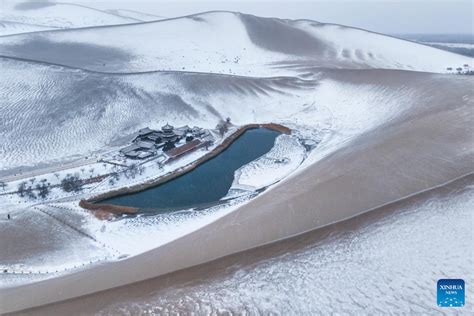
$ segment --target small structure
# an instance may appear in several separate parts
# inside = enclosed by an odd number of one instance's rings
[[[194,135],[193,137],[192,133],[187,133],[185,136],[185,140],[186,142],[190,142],[190,141],[194,140]]]
[[[146,127],[146,128],[141,129],[138,131],[138,135],[141,136],[145,136],[153,133],[156,131],[149,129],[151,128]]]
[[[195,137],[199,137],[203,135],[204,134],[204,130],[202,128],[195,126],[191,129],[192,136],[193,135]]]
[[[149,151],[143,151],[141,152],[137,155],[138,160],[139,159],[144,159],[150,157],[154,155],[154,153]]]
[[[154,155],[154,144],[150,142],[144,141],[138,141],[120,150],[120,153],[129,158],[136,159],[143,159],[151,156]]]
[[[174,131],[174,127],[170,125],[168,123],[162,127],[161,136],[162,139],[164,143],[173,142],[173,143],[177,141],[178,137]]]
[[[150,150],[154,148],[155,146],[153,142],[143,141],[139,141],[135,144],[142,150]]]
[[[191,128],[187,125],[180,127],[175,129],[175,133],[178,137],[182,138],[186,136],[185,135],[191,131]]]
[[[138,152],[140,148],[139,146],[135,144],[132,144],[128,146],[121,149],[120,152],[120,153],[129,158],[135,158],[138,156]]]
[[[146,141],[152,142],[158,144],[162,142],[161,139],[161,134],[159,131],[153,130],[147,127],[146,128],[140,129],[135,137],[131,142]]]
[[[158,164],[163,164],[169,159],[174,159],[201,147],[206,146],[206,148],[213,143],[214,138],[209,131],[195,126],[191,128],[187,125],[175,129],[173,126],[167,123],[166,125],[162,126],[161,130],[154,130],[147,127],[139,130],[137,134],[130,145],[121,149],[120,153],[126,157],[132,159],[145,159],[154,156]]]
[[[162,154],[158,155],[156,159],[157,163],[161,164],[165,163],[168,158],[165,154]]]

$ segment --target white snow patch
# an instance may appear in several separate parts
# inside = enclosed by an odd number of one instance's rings
[[[306,153],[305,148],[301,145],[296,137],[288,135],[279,135],[275,141],[275,145],[268,153],[244,166],[235,171],[234,180],[230,190],[254,190],[269,186],[282,179],[298,168],[304,159]]]

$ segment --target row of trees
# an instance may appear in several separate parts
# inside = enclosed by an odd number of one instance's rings
[[[463,67],[458,67],[454,69],[452,68],[454,67],[448,67],[445,69],[449,72],[453,72],[454,70],[458,73],[457,74],[469,75],[473,75],[474,74],[474,70],[471,68],[470,68],[468,64],[464,64]]]
[[[20,197],[27,197],[31,199],[35,199],[39,198],[44,199],[49,195],[50,191],[50,183],[45,179],[40,180],[38,183],[34,184],[36,180],[37,179],[34,178],[30,179],[30,183],[26,182],[21,182],[18,186],[18,193]]]
[[[136,164],[135,163],[130,165],[123,171],[123,175],[128,179],[135,179],[137,175],[142,175],[146,169],[145,166]],[[120,174],[122,173],[116,172],[115,172],[111,174],[111,178],[109,180],[109,184],[113,186],[116,182],[120,180]]]
[[[27,197],[31,199],[35,199],[39,198],[44,199],[48,197],[51,191],[51,185],[45,178],[36,183],[36,178],[31,178],[28,183],[27,181],[22,182],[18,185],[17,192],[20,197]],[[87,182],[81,178],[79,173],[74,174],[67,174],[60,182],[59,186],[64,192],[71,193],[80,193],[83,189],[83,185]],[[120,175],[123,174],[128,179],[135,179],[137,175],[142,175],[145,170],[145,166],[136,164],[131,164],[122,172],[117,171],[110,173],[111,177],[109,183],[113,185],[120,180]],[[5,190],[7,184],[3,182],[0,182],[0,186]],[[55,176],[59,181],[60,173],[54,173]],[[94,171],[93,167],[89,170],[92,175]],[[81,169],[81,173],[85,173],[85,169]],[[112,169],[118,169],[115,165]],[[92,178],[91,174],[90,178]]]
[[[80,178],[78,174],[70,175],[72,174],[67,174],[65,178],[63,179],[62,180],[60,185],[63,191],[66,192],[72,192],[76,193],[82,191],[82,188],[83,182]]]

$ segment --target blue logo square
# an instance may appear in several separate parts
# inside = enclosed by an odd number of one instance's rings
[[[437,300],[438,306],[443,307],[460,307],[464,306],[465,302],[465,284],[464,280],[460,279],[440,279],[437,283]]]

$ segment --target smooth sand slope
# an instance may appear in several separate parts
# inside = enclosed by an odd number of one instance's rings
[[[374,80],[384,85],[384,89],[400,89],[409,83],[418,89],[411,90],[412,104],[394,113],[382,123],[337,146],[299,172],[240,208],[202,228],[155,249],[134,257],[36,283],[1,289],[0,294],[3,311],[13,311],[74,297],[146,279],[209,261],[230,254],[288,237],[357,215],[368,210],[444,183],[472,172],[473,151],[472,110],[472,82],[462,77],[374,70],[367,72],[355,71],[327,72],[326,79],[350,82],[365,80]]]
[[[474,204],[474,175],[472,174],[442,186],[336,224],[272,244],[236,254],[209,263],[183,270],[161,277],[26,311],[24,315],[44,315],[76,313],[110,315],[127,313],[134,314],[179,314],[200,313],[204,314],[221,313],[238,314],[244,311],[250,314],[270,314],[276,311],[285,314],[329,314],[333,313],[366,314],[383,314],[394,309],[401,314],[429,314],[446,312],[445,307],[435,307],[436,293],[433,288],[439,278],[446,276],[463,276],[466,282],[474,282],[474,276],[469,274],[472,263],[472,243],[473,229],[472,212]],[[468,299],[463,310],[469,310],[473,304]],[[474,295],[474,290],[468,286],[466,296]]]

